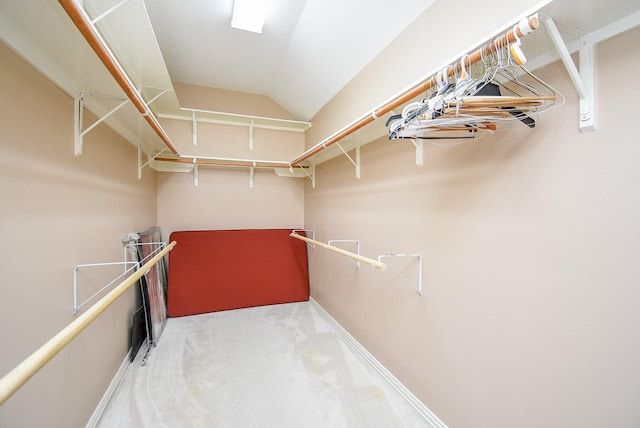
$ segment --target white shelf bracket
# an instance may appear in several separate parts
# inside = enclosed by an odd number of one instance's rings
[[[579,59],[579,70],[576,66],[567,47],[558,30],[552,18],[543,20],[548,33],[575,87],[580,99],[580,108],[579,127],[581,132],[588,132],[597,130],[596,121],[596,102],[597,86],[596,69],[595,44],[588,35],[582,36],[580,40]]]
[[[138,180],[141,180],[142,176],[142,171],[143,167],[142,162],[142,144],[140,141],[137,146],[137,167],[138,165],[137,172],[137,176]]]
[[[147,162],[143,163],[142,162],[142,155],[143,153],[142,148],[142,144],[138,144],[138,179],[139,181],[142,177],[142,171],[144,167],[148,165],[153,161],[159,156],[167,150],[167,147],[164,148],[159,152],[152,156],[148,156],[148,158]]]
[[[579,53],[579,58],[580,74],[586,86],[588,94],[586,98],[580,98],[580,131],[585,132],[595,131],[597,127],[597,78],[596,74],[597,66],[595,51],[596,44],[591,40],[590,36],[586,36],[581,39],[581,45]]]
[[[81,131],[83,120],[83,109],[82,94],[81,97],[74,100],[74,152],[75,156],[80,156],[82,153],[83,141],[83,137]]]
[[[101,14],[91,20],[91,24],[94,25],[99,21],[113,12],[129,1],[130,0],[122,0],[117,4],[107,10]]]
[[[252,190],[254,187],[254,180],[255,164],[257,163],[253,162],[253,167],[252,165],[249,169],[249,186]]]
[[[75,148],[74,152],[75,156],[79,156],[82,154],[83,146],[83,139],[85,135],[112,115],[129,102],[129,99],[121,99],[121,103],[120,103],[85,129],[83,130],[84,97],[89,95],[89,96],[100,97],[99,95],[91,95],[81,93],[79,98],[74,101],[74,117],[75,133],[74,144]],[[105,96],[102,98],[114,98],[109,96]]]
[[[106,290],[113,285],[121,278],[128,276],[132,271],[136,270],[158,252],[166,247],[166,243],[162,242],[153,242],[149,243],[145,243],[127,244],[124,249],[124,261],[120,262],[93,263],[89,264],[78,264],[73,267],[73,306],[72,308],[73,314],[76,314],[80,308],[101,294]],[[79,271],[84,268],[95,267],[104,267],[107,266],[123,266],[123,272],[82,302],[79,302],[79,280],[78,282]],[[151,253],[145,257],[142,261],[129,261],[127,255],[127,248],[134,246],[147,246],[149,245],[155,246]]]
[[[254,118],[251,118],[249,128],[249,149],[252,150],[253,150],[254,146]]]
[[[315,230],[311,229],[296,229],[292,230],[292,233],[303,232],[305,233],[305,236],[309,237],[309,234],[308,236],[309,231],[311,235],[310,238],[313,240],[315,240]],[[315,249],[315,244],[310,243],[306,243],[313,249]]]
[[[193,146],[197,146],[197,123],[196,112],[192,110],[192,142]]]
[[[119,279],[127,275],[130,269],[127,268],[128,265],[138,265],[138,262],[128,261],[122,262],[110,262],[104,263],[82,264],[75,265],[73,268],[73,304],[72,311],[75,315],[81,307],[93,299],[115,283]],[[78,273],[81,268],[108,266],[118,266],[120,265],[124,266],[124,272],[92,295],[92,296],[86,299],[82,302],[78,302]]]
[[[378,261],[382,262],[382,258],[401,257],[413,257],[417,259],[418,265],[418,276],[417,285],[415,282],[408,278],[401,272],[391,264],[386,264],[400,276],[413,286],[417,290],[419,295],[422,296],[423,292],[422,291],[422,257],[417,254],[384,254],[378,256]]]
[[[169,91],[168,89],[157,88],[146,86],[144,86],[139,89],[140,94],[141,92],[142,94],[142,88],[146,88],[159,89],[161,90],[158,94],[153,97],[148,101],[144,101],[148,108],[155,100],[156,100]]]
[[[356,251],[354,252],[358,255],[360,255],[360,249],[359,240],[330,240],[326,242],[329,246],[333,246],[338,248],[340,248],[332,244],[336,243],[355,243]],[[353,260],[350,260],[358,267],[356,268],[360,268],[360,261],[351,259]]]
[[[335,143],[335,144],[343,153],[355,167],[355,177],[359,179],[360,177],[360,146],[356,146],[355,151],[356,149],[356,160],[354,161],[353,159],[344,149],[339,143]]]
[[[423,160],[423,142],[422,140],[412,139],[413,144],[416,150],[416,166],[422,166],[424,165]]]
[[[193,161],[194,167],[193,171],[194,187],[198,187],[199,185],[198,168],[198,164],[196,158],[194,158]]]
[[[315,188],[315,165],[311,164],[308,168],[299,168],[303,171],[304,175],[312,180],[312,188]],[[292,173],[293,173],[293,169],[294,167],[290,165],[289,168]]]

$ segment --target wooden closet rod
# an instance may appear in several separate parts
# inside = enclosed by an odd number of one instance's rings
[[[81,332],[88,326],[118,298],[144,275],[177,244],[173,240],[169,245],[122,282],[110,292],[32,354],[0,380],[0,406],[9,398]]]
[[[192,158],[185,157],[177,158],[171,158],[157,157],[155,161],[203,165],[220,166],[243,167],[272,168],[289,168],[290,166],[287,162],[267,161],[257,161],[237,159],[214,159]],[[298,165],[294,168],[308,168],[310,167]]]
[[[379,269],[384,270],[388,267],[386,264],[382,262],[362,256],[358,254],[341,249],[300,235],[294,232],[292,232],[289,236],[293,237],[324,248],[342,255],[367,264]]]
[[[416,97],[424,93],[435,85],[435,81],[434,76],[431,76],[401,95],[384,105],[376,109],[369,115],[363,117],[337,134],[317,144],[303,153],[297,158],[291,161],[290,165],[295,166],[334,144],[396,108]],[[516,41],[513,28],[503,35],[496,38],[492,42],[485,45],[468,56],[465,56],[465,66],[469,66],[481,61],[483,57],[491,55],[496,50]],[[539,27],[539,20],[537,14],[527,18],[528,25],[532,31]],[[450,77],[454,75],[455,68],[460,66],[458,61],[452,66],[447,66],[447,76]],[[519,39],[525,35],[518,26],[516,27],[516,33]]]
[[[102,62],[132,103],[167,147],[175,154],[178,155],[178,151],[137,90],[101,37],[94,29],[84,10],[79,6],[75,0],[59,0],[59,2],[78,29]]]

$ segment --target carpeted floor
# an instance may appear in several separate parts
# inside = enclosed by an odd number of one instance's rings
[[[124,427],[227,427],[231,428],[274,427],[280,428],[339,427],[429,427],[426,420],[366,362],[348,347],[340,334],[309,302],[302,302],[212,313],[201,315],[169,319],[157,347],[151,351],[145,366],[140,366],[140,358],[131,364],[100,420],[99,428]]]

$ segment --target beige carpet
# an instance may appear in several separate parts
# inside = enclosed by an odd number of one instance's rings
[[[131,364],[100,420],[99,427],[228,427],[239,428],[262,427],[294,428],[309,427],[425,427],[430,426],[421,414],[380,376],[372,367],[348,347],[340,334],[309,302],[304,302],[228,311],[180,318],[169,319],[160,341],[150,354],[144,367],[140,365],[140,358]]]

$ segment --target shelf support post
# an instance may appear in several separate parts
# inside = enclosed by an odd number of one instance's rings
[[[74,145],[75,147],[74,154],[79,157],[82,153],[83,147],[83,136],[103,122],[122,107],[130,101],[125,99],[111,110],[98,119],[84,130],[82,130],[83,124],[84,98],[85,94],[81,93],[79,99],[74,101],[74,116],[75,132]],[[94,97],[99,95],[90,95]],[[113,98],[104,96],[104,98]]]
[[[337,242],[346,243],[355,243],[356,249],[356,250],[355,254],[360,255],[360,249],[359,240],[350,240],[347,239],[343,240],[330,240],[326,243],[330,246],[336,246],[333,244]],[[359,270],[360,266],[360,261],[356,259],[351,261],[356,265]]]
[[[337,147],[338,147],[354,166],[355,168],[355,177],[359,179],[360,177],[360,147],[359,145],[355,147],[356,153],[356,160],[354,161],[353,159],[344,149],[339,143],[335,143]]]
[[[580,99],[580,108],[579,127],[581,132],[588,132],[596,130],[596,95],[597,91],[596,84],[596,71],[595,44],[588,35],[582,36],[580,41],[579,60],[579,70],[576,66],[567,47],[560,34],[552,18],[548,18],[544,22],[548,33],[575,87]]]
[[[198,164],[196,158],[194,158],[193,161],[194,167],[193,171],[194,187],[198,187],[199,185],[198,168]]]
[[[99,21],[113,12],[129,1],[130,0],[122,0],[122,1],[112,7],[101,14],[95,18],[91,20],[91,24],[94,25]]]
[[[424,154],[423,153],[423,141],[421,140],[413,139],[410,141],[412,141],[416,150],[416,166],[422,166],[424,165],[423,158]]]
[[[142,171],[143,167],[142,160],[142,144],[139,140],[137,147],[137,160],[138,166],[137,170],[138,174],[137,176],[138,180],[141,180],[142,176]]]
[[[409,283],[417,290],[419,295],[421,296],[423,295],[422,288],[422,259],[421,255],[417,254],[384,254],[378,256],[378,260],[382,263],[382,259],[392,257],[413,257],[417,258],[418,264],[418,283],[416,284],[408,278],[396,268],[392,265],[389,264],[388,266]]]
[[[197,125],[196,112],[192,110],[192,142],[193,146],[197,146]]]
[[[580,97],[580,131],[585,132],[595,131],[597,128],[597,85],[597,78],[596,74],[597,66],[595,51],[595,44],[588,35],[581,38],[581,46],[579,52],[579,60],[580,74],[587,88],[587,96],[584,98]]]
[[[83,140],[83,136],[81,131],[83,122],[83,109],[82,93],[79,98],[74,100],[74,152],[75,156],[79,156],[82,154]]]
[[[249,128],[249,149],[252,150],[253,150],[254,146],[254,118],[251,118]]]
[[[167,150],[167,147],[164,148],[159,152],[152,156],[148,156],[148,158],[147,162],[143,163],[142,162],[142,156],[143,152],[142,148],[142,144],[141,142],[138,146],[138,179],[140,180],[142,177],[142,171],[144,167],[148,165],[164,152]]]

